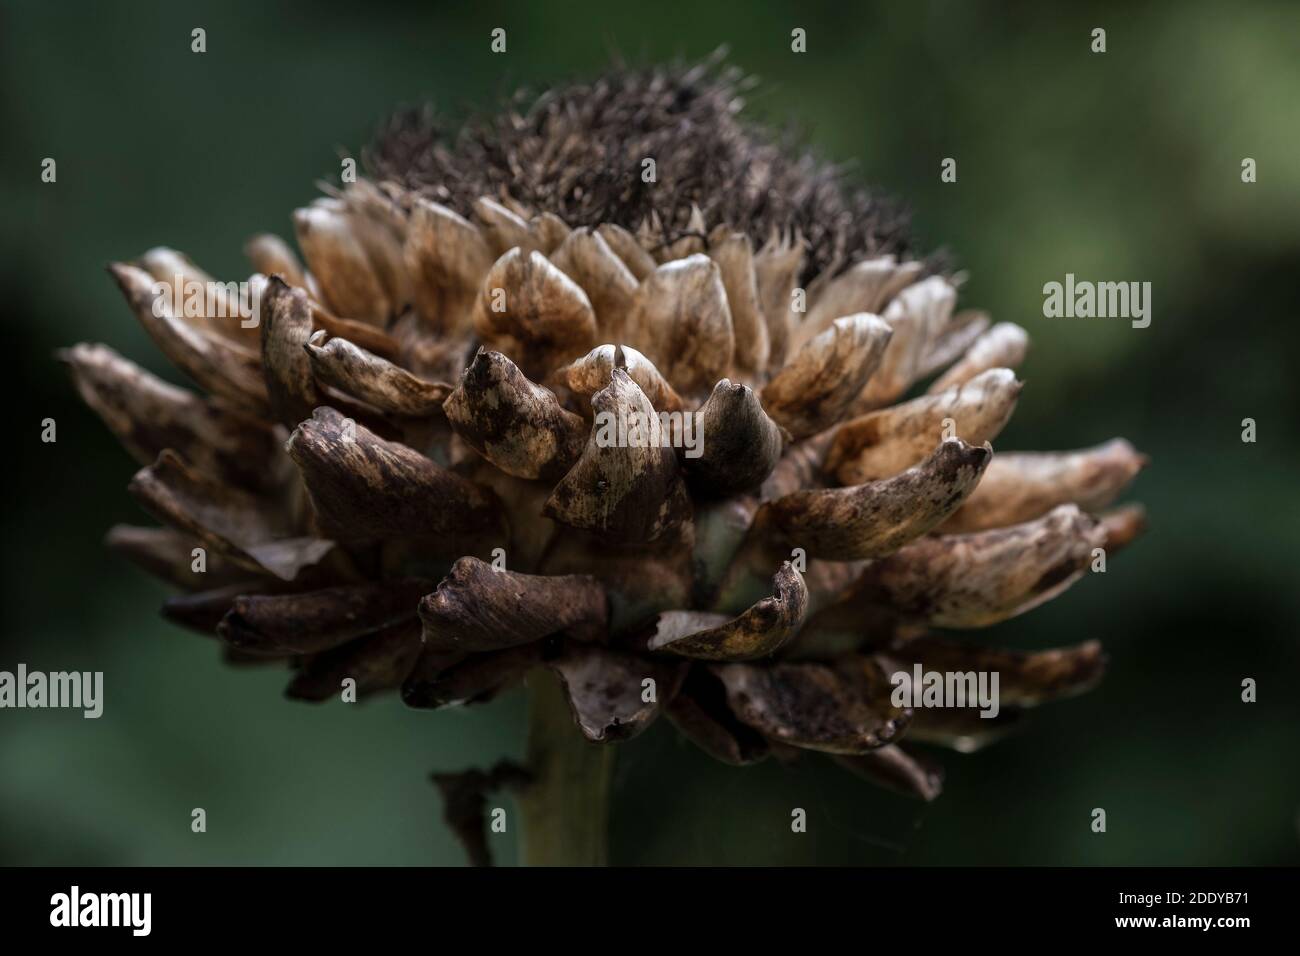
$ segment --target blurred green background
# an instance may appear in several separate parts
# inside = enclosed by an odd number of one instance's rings
[[[460,863],[463,855],[442,826],[428,771],[486,764],[522,749],[523,697],[517,692],[486,708],[437,715],[406,710],[395,697],[359,706],[307,706],[281,698],[282,673],[224,669],[214,646],[158,619],[164,589],[103,553],[100,537],[112,523],[143,518],[123,489],[135,466],[74,396],[52,350],[79,340],[101,341],[173,378],[103,272],[104,263],[170,244],[225,280],[247,276],[240,245],[258,230],[291,235],[289,216],[396,105],[430,99],[454,113],[491,105],[502,92],[598,71],[615,51],[637,61],[704,54],[727,43],[733,61],[764,79],[751,104],[758,115],[803,123],[821,151],[910,202],[923,248],[946,246],[971,277],[961,301],[1028,327],[1033,341],[1020,408],[998,448],[1075,448],[1124,434],[1154,460],[1130,494],[1149,506],[1150,534],[1058,601],[987,633],[988,643],[1037,648],[1101,637],[1112,657],[1108,678],[1095,693],[1039,711],[1026,731],[976,756],[943,755],[949,775],[943,798],[926,807],[877,791],[818,759],[735,771],[708,761],[661,724],[619,752],[612,856],[616,863],[1294,864],[1300,861],[1300,607],[1297,486],[1300,222],[1300,5],[1188,3],[1052,9],[1029,3],[389,3],[0,3],[0,250],[11,405],[0,668],[104,670],[105,717],[93,722],[67,711],[0,711],[0,862],[29,864]],[[1145,331],[1120,321],[1043,319],[1041,286],[1069,271],[1082,278],[1151,281],[1155,318]],[[789,833],[790,807],[809,810],[809,833]],[[507,28],[508,54],[489,53],[489,32]],[[1108,29],[1108,53],[1089,52],[1092,27]],[[39,421],[57,418],[58,444],[41,444]],[[1242,678],[1258,679],[1259,703],[1240,703]],[[208,833],[190,833],[190,809],[207,808]],[[958,183],[940,183],[940,160],[958,159]],[[1089,831],[1091,808],[1108,810],[1108,833]],[[57,159],[58,184],[40,183],[40,161]],[[1240,182],[1242,157],[1258,160],[1258,183]],[[1258,444],[1240,442],[1242,418],[1258,420]],[[494,838],[501,862],[515,859],[512,834]],[[207,54],[189,52],[193,27],[207,29]],[[808,53],[789,51],[794,26],[808,30]]]

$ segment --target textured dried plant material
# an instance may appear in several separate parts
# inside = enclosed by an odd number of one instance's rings
[[[433,582],[423,579],[404,579],[353,585],[339,586],[291,594],[242,596],[237,598],[218,628],[219,635],[229,644],[240,649],[279,653],[305,654],[323,651],[404,620],[415,618],[417,602],[431,587]]]
[[[693,659],[722,661],[740,661],[757,659],[773,654],[795,635],[803,624],[808,606],[808,592],[801,575],[786,561],[771,580],[772,593],[735,618],[692,611],[668,611],[660,615],[656,631],[648,643],[648,649],[668,652]]]
[[[80,396],[101,418],[141,466],[152,464],[163,449],[173,448],[201,472],[244,487],[264,487],[272,483],[272,462],[277,452],[277,442],[269,427],[258,419],[217,404],[161,380],[103,345],[80,344],[57,354],[68,366]]]
[[[595,227],[596,233],[620,259],[639,283],[645,280],[654,272],[657,265],[653,257],[641,247],[635,236],[621,226],[611,223],[603,223]]]
[[[856,409],[862,411],[877,408],[898,398],[924,374],[925,358],[936,338],[949,327],[956,299],[956,291],[951,281],[940,276],[932,276],[904,288],[886,307],[882,318],[895,332],[876,373],[866,384],[856,402]]]
[[[274,275],[269,279],[262,297],[262,364],[272,413],[280,423],[292,428],[296,423],[309,416],[320,400],[310,361],[304,349],[312,333],[312,317],[307,295],[302,289],[293,288]]]
[[[411,209],[403,258],[412,280],[412,290],[419,313],[432,330],[446,336],[459,336],[468,331],[472,306],[484,276],[488,273],[495,257],[478,227],[445,207],[417,197]]]
[[[627,331],[631,344],[654,360],[675,389],[685,394],[706,392],[730,370],[734,347],[732,320],[718,266],[704,255],[692,255],[660,266],[638,286],[627,323]]]
[[[359,423],[351,422],[333,408],[321,407],[292,432],[286,448],[302,475],[318,517],[329,534],[350,540],[365,541],[381,538],[438,537],[455,533],[492,533],[498,526],[499,507],[490,493],[444,468],[406,446],[381,439]]]
[[[453,389],[449,384],[421,379],[399,366],[358,346],[344,338],[330,336],[325,329],[313,333],[304,347],[315,379],[384,412],[413,417],[426,417],[440,413],[442,405]]]
[[[935,380],[927,391],[932,394],[963,384],[982,372],[995,368],[1017,368],[1023,361],[1028,349],[1028,334],[1023,328],[1013,323],[999,323],[980,336],[970,347],[962,359]]]
[[[215,638],[220,622],[240,595],[275,591],[267,583],[266,578],[255,578],[187,594],[172,596],[165,601],[161,609],[163,617],[169,621],[201,635]],[[245,657],[266,661],[283,660],[283,655],[246,653],[240,652]]]
[[[473,307],[473,325],[482,342],[490,348],[516,356],[526,374],[541,380],[553,368],[589,350],[595,343],[595,317],[591,304],[582,288],[536,251],[525,253],[516,248],[504,254],[491,268],[482,283]]]
[[[238,296],[231,296],[226,285],[217,281],[181,252],[165,247],[154,247],[140,256],[138,263],[155,281],[166,286],[169,301],[188,301],[190,284],[201,286],[203,312],[197,316],[176,316],[195,328],[247,347],[257,347],[257,328],[245,328],[241,325],[240,302]],[[215,315],[206,311],[209,299],[213,303]]]
[[[550,261],[584,290],[594,310],[598,339],[617,343],[626,337],[625,320],[630,312],[638,280],[601,235],[584,227],[571,232],[549,256]]]
[[[197,539],[166,527],[145,527],[120,524],[113,526],[105,536],[105,545],[111,552],[124,557],[154,575],[185,591],[194,591],[249,579],[248,572],[232,565],[215,552],[206,555],[204,572],[195,572],[193,550],[198,544]]]
[[[757,489],[769,475],[781,456],[785,443],[783,431],[765,412],[756,394],[748,386],[721,379],[704,405],[695,413],[699,457],[682,457],[682,465],[694,488],[708,496],[723,497]]]
[[[1098,522],[1072,505],[1063,505],[1037,520],[1003,529],[922,538],[867,568],[851,596],[854,603],[886,607],[903,616],[942,627],[961,628],[986,627],[1028,611],[1064,591],[1086,572],[1093,549],[1104,545],[1105,532]]]
[[[715,665],[715,671],[726,687],[729,706],[739,719],[770,739],[788,745],[831,753],[858,754],[883,746],[902,733],[911,718],[911,710],[894,707],[890,702],[891,685],[879,664],[872,658],[851,654],[830,665],[815,663],[780,663],[765,667],[749,664]]]
[[[932,396],[925,396],[848,421],[839,428],[828,450],[823,468],[844,485],[858,484],[892,476],[914,465],[932,452],[937,441],[944,436],[946,418],[954,423],[954,435],[971,444],[981,444],[995,438],[1010,417],[1023,386],[1011,370],[995,369],[980,374],[966,384]]]
[[[264,413],[269,405],[259,354],[253,350],[194,328],[172,314],[169,305],[161,309],[162,315],[155,315],[151,277],[140,268],[113,262],[108,268],[141,324],[165,356],[206,391],[238,407],[257,413]]]
[[[285,525],[285,518],[274,502],[268,503],[246,492],[221,483],[195,471],[177,454],[169,450],[161,453],[154,464],[137,472],[127,489],[150,514],[179,531],[197,538],[204,546],[218,551],[240,566],[258,573],[269,573],[288,582],[295,579],[301,570],[322,560],[335,546],[332,541],[290,536]]]
[[[1023,712],[1009,707],[1001,708],[995,717],[982,717],[978,708],[923,707],[916,710],[908,731],[908,741],[945,747],[963,754],[974,753],[1002,739],[1021,726]]]
[[[489,197],[480,197],[474,204],[474,210],[484,236],[495,255],[499,256],[517,246],[524,254],[541,249],[541,242],[529,222]]]
[[[411,279],[404,262],[404,248],[407,222],[406,215],[395,202],[370,181],[362,179],[347,186],[340,200],[349,213],[350,226],[365,253],[370,267],[383,290],[389,304],[389,314],[385,316],[383,324],[406,309],[414,299]]]
[[[953,315],[946,328],[933,338],[923,354],[918,371],[918,380],[934,374],[958,361],[990,326],[990,319],[987,313],[979,310],[963,310]]]
[[[660,611],[689,606],[693,599],[694,569],[693,561],[694,529],[692,522],[684,522],[649,544],[622,545],[560,526],[554,543],[539,566],[542,574],[589,574],[601,582],[610,600],[610,634],[622,636],[651,623]]]
[[[657,661],[596,646],[570,644],[550,666],[559,678],[578,728],[591,741],[601,743],[627,740],[642,732],[658,717],[663,703],[675,695],[685,672],[685,665],[674,662]],[[654,680],[655,695],[646,695],[643,680]]]
[[[389,626],[308,658],[303,661],[285,691],[287,698],[319,702],[337,698],[346,678],[354,681],[358,700],[401,686],[414,666],[422,648],[419,622],[413,618]]]
[[[892,330],[876,315],[858,314],[838,318],[823,332],[804,345],[762,391],[763,403],[769,414],[797,439],[821,432],[839,420],[877,368],[891,340]]]
[[[498,570],[477,558],[465,557],[457,561],[446,578],[418,604],[425,642],[430,648],[476,652],[496,650],[531,643],[549,635],[565,632],[579,641],[597,641],[605,638],[608,614],[604,590],[591,576],[545,576]]]
[[[1095,686],[1103,677],[1106,661],[1100,642],[1092,640],[1074,646],[1029,652],[996,649],[930,637],[924,637],[903,643],[889,650],[889,657],[909,672],[913,663],[919,662],[925,671],[952,672],[995,672],[999,675],[998,700],[1002,706],[1031,707],[1083,693]]]
[[[665,714],[677,730],[715,759],[733,766],[745,766],[764,760],[771,752],[768,741],[757,731],[738,720],[727,705],[725,688],[721,681],[706,668],[693,666],[688,672],[679,691],[665,707]]]
[[[906,796],[914,797],[929,802],[940,796],[944,777],[943,768],[931,760],[904,750],[902,746],[890,744],[859,755],[833,755],[832,759],[840,766],[854,774],[878,786]]]
[[[852,314],[865,313],[880,315],[883,308],[901,291],[922,276],[923,264],[916,261],[900,263],[892,256],[883,256],[857,262],[846,271],[830,280],[824,286],[812,299],[808,312],[795,330],[791,351],[797,350],[827,329],[835,319]]]
[[[284,240],[274,234],[264,233],[253,237],[245,244],[244,253],[257,272],[266,276],[279,275],[286,283],[305,290],[307,286],[304,268],[291,248]]]
[[[331,310],[345,317],[381,327],[387,322],[397,303],[391,302],[367,255],[365,247],[354,230],[352,221],[342,203],[331,199],[320,199],[294,213],[294,224],[299,247]]]
[[[760,307],[768,332],[769,346],[769,369],[780,369],[785,363],[796,322],[793,295],[805,262],[804,248],[800,242],[791,242],[773,233],[755,256],[754,264]]]
[[[764,505],[757,522],[763,522],[792,547],[802,547],[810,557],[841,561],[884,557],[931,530],[956,509],[978,485],[993,455],[990,445],[972,446],[959,439],[944,440],[925,461],[891,478],[849,487],[797,491]]]
[[[551,380],[559,387],[566,388],[576,396],[588,399],[597,392],[609,386],[615,367],[624,370],[645,395],[656,411],[682,411],[684,403],[651,361],[640,352],[626,345],[620,346],[607,344],[599,346],[555,373]],[[580,403],[590,414],[590,402]]]
[[[1132,504],[1113,509],[1101,515],[1100,520],[1106,536],[1105,547],[1108,553],[1113,554],[1132,543],[1146,528],[1147,523],[1145,508],[1139,504]]]
[[[730,311],[734,335],[733,367],[738,375],[750,382],[765,377],[771,350],[767,324],[760,304],[752,244],[748,236],[741,233],[727,231],[713,242],[710,249],[710,256],[719,268]]]
[[[489,700],[505,689],[517,683],[542,660],[543,644],[533,643],[494,652],[474,653],[434,648],[424,645],[420,658],[402,685],[402,700],[409,706],[422,709],[436,709]]]
[[[527,479],[545,478],[551,480],[559,478],[577,462],[587,442],[589,426],[581,417],[563,409],[551,391],[528,380],[513,362],[500,353],[480,348],[459,384],[444,403],[445,414],[455,431],[483,456],[509,475]]]
[[[1147,461],[1125,439],[1114,439],[1095,447],[1069,452],[1046,452],[1006,453],[998,456],[989,467],[979,486],[962,506],[940,529],[946,533],[960,533],[1007,526],[1040,517],[1059,505],[1072,503],[1091,513],[1107,507],[1133,479]]]
[[[532,229],[537,235],[541,251],[549,257],[554,251],[558,249],[573,230],[559,217],[549,211],[533,218],[531,222]]]
[[[691,505],[673,449],[655,446],[603,447],[598,443],[599,430],[593,429],[582,456],[555,488],[544,509],[545,515],[565,524],[614,541],[631,544],[651,542],[689,517]],[[609,415],[613,421],[648,420],[656,416],[652,404],[623,369],[614,368],[609,385],[594,395],[591,401],[597,415]]]
[[[690,215],[683,233],[674,240],[669,240],[666,234],[661,220],[655,213],[652,220],[653,227],[642,236],[642,243],[661,263],[703,253],[707,250],[708,230],[703,214],[698,205],[692,205]]]

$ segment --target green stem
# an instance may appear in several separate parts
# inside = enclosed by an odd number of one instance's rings
[[[521,862],[530,866],[602,866],[608,863],[609,806],[614,748],[591,743],[576,728],[565,696],[553,674],[538,670],[529,676],[530,697],[527,766],[535,778],[517,795],[522,818]]]

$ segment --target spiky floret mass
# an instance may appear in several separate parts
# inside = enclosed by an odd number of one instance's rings
[[[302,263],[280,238],[253,238],[247,302],[176,252],[159,248],[110,269],[148,334],[204,395],[164,383],[102,345],[79,345],[64,354],[79,390],[142,465],[129,490],[164,526],[113,528],[110,546],[187,591],[164,607],[171,620],[220,637],[232,662],[291,665],[290,696],[325,701],[351,680],[362,695],[395,689],[415,708],[485,701],[540,668],[557,674],[579,732],[597,743],[631,738],[662,714],[708,753],[735,765],[818,750],[885,786],[928,799],[939,793],[939,771],[911,742],[971,749],[998,735],[1029,707],[1091,687],[1104,668],[1100,645],[1003,652],[949,633],[992,625],[1040,605],[1085,575],[1098,547],[1112,553],[1141,530],[1140,509],[1105,511],[1143,462],[1123,439],[1080,451],[993,454],[991,445],[1018,402],[1025,330],[956,308],[956,283],[913,258],[892,208],[846,189],[837,174],[741,123],[736,75],[704,68],[626,72],[540,96],[528,108],[472,123],[447,145],[421,123],[393,123],[370,156],[374,175],[295,213]],[[988,720],[969,707],[900,704],[891,678],[918,665],[938,673],[998,671],[1001,712]],[[642,158],[658,159],[658,183],[641,181]]]
[[[789,130],[780,135],[741,116],[756,80],[713,59],[702,63],[615,70],[589,83],[577,83],[532,94],[521,92],[499,113],[474,118],[451,137],[428,107],[393,115],[364,157],[377,177],[402,184],[468,217],[480,196],[510,197],[534,209],[551,211],[573,227],[658,221],[668,242],[694,233],[693,214],[698,208],[706,222],[722,223],[761,239],[776,231],[798,231],[805,243],[804,279],[838,270],[863,256],[892,254],[903,259],[912,253],[908,219],[900,203],[849,182],[844,169],[817,158]],[[647,158],[655,161],[656,181],[648,182],[643,175]]]

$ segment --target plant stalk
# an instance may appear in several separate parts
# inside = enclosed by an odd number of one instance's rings
[[[540,669],[529,676],[530,696],[527,765],[534,778],[517,796],[522,819],[520,861],[527,866],[602,866],[608,863],[609,804],[615,748],[589,742],[574,725],[568,703],[556,677]]]

